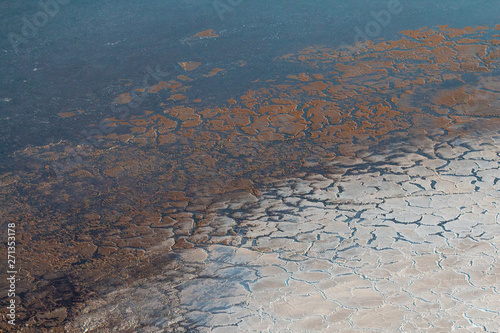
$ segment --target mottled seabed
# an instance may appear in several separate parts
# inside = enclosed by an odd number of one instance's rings
[[[309,70],[262,83],[262,87],[213,107],[189,96],[191,79],[221,75],[228,69],[216,68],[206,74],[188,59],[180,65],[187,74],[142,90],[166,97],[156,110],[144,110],[143,116],[108,119],[116,131],[100,137],[103,147],[75,146],[64,142],[42,147],[30,147],[16,155],[25,165],[24,169],[0,176],[3,221],[17,221],[23,270],[20,276],[22,331],[117,332],[361,332],[496,332],[500,330],[499,277],[500,123],[499,26],[456,29],[443,27],[402,32],[400,40],[359,44],[346,51],[317,46],[275,60],[305,64]],[[116,97],[117,106],[134,102],[129,92]],[[208,31],[192,38],[217,38],[216,32]]]

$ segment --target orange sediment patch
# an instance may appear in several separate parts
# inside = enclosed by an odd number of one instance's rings
[[[197,62],[191,61],[189,62],[179,62],[179,65],[186,71],[191,71],[195,69],[201,65],[201,62]]]
[[[165,87],[165,88],[170,89],[173,91],[178,91],[185,90],[189,88],[189,86],[183,87],[182,84],[174,80],[172,80],[168,82],[170,84]]]
[[[65,118],[74,116],[77,114],[73,112],[64,112],[62,113],[58,113],[58,114],[61,118]]]
[[[350,66],[350,65],[339,64],[335,66],[337,67],[337,69],[341,72],[343,72],[342,78],[348,78],[369,74],[373,72],[373,71],[371,67],[365,64],[355,65]]]
[[[179,78],[177,79],[184,81],[192,81],[194,80],[184,75],[180,75],[176,77]]]
[[[484,27],[479,26],[475,28],[471,27],[466,27],[461,29],[455,28],[449,28],[444,30],[444,33],[449,37],[460,37],[467,34],[470,34],[477,31],[486,29],[488,28]]]
[[[302,89],[308,92],[315,91],[315,92],[319,92],[325,90],[327,87],[328,89],[328,84],[325,83],[321,81],[315,81],[317,82],[313,82],[307,85],[302,87]]]
[[[230,114],[226,115],[222,115],[219,119],[222,120],[228,125],[234,128],[235,126],[243,127],[248,125],[252,122],[251,121],[249,116],[244,114]]]
[[[148,93],[156,93],[163,89],[163,88],[167,86],[167,83],[163,81],[162,81],[155,85],[150,87],[148,91]]]
[[[299,117],[294,117],[289,114],[281,114],[270,117],[271,126],[278,128],[278,132],[288,134],[295,136],[306,129],[307,125],[303,118]]]
[[[183,99],[184,99],[187,97],[181,94],[173,94],[175,95],[171,95],[167,100],[172,100],[177,101]]]
[[[210,73],[206,75],[202,75],[206,77],[211,77],[215,75],[220,72],[224,72],[226,70],[218,68],[213,68],[215,69],[212,69]]]
[[[178,139],[176,135],[172,133],[167,133],[169,134],[161,135],[158,139],[158,143],[161,145],[167,144],[171,144],[175,143]]]
[[[437,32],[433,31],[435,30],[431,30],[426,27],[423,27],[417,30],[410,30],[400,31],[400,33],[408,36],[414,39],[420,39],[428,37],[433,34]]]
[[[215,33],[213,29],[209,29],[204,31],[194,34],[196,35],[194,35],[189,38],[210,38],[219,37],[219,35]]]
[[[77,112],[66,112],[58,113],[59,117],[64,118],[71,117],[75,116],[79,114],[83,114],[85,112],[82,110],[77,110]]]
[[[288,75],[287,78],[295,79],[306,82],[304,81],[310,81],[311,79],[308,74],[304,73],[300,73],[298,76],[292,75]]]
[[[131,101],[132,99],[130,93],[124,93],[119,95],[115,98],[115,102],[117,102],[119,104],[125,104]]]

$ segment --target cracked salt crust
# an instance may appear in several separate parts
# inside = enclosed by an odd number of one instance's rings
[[[262,189],[259,197],[241,197],[230,203],[213,207],[214,217],[209,224],[216,228],[226,221],[225,230],[235,227],[233,215],[244,232],[240,235],[245,241],[235,246],[212,245],[207,247],[181,251],[179,258],[179,280],[164,287],[170,293],[156,296],[159,277],[137,283],[134,287],[119,292],[137,304],[149,304],[134,321],[145,332],[182,331],[217,332],[426,332],[460,331],[467,332],[498,332],[500,328],[500,297],[498,290],[500,279],[499,249],[500,243],[500,183],[491,181],[498,175],[500,160],[495,158],[500,150],[499,137],[484,140],[489,152],[482,154],[484,148],[477,138],[462,139],[461,147],[450,147],[446,155],[437,150],[441,160],[431,160],[422,155],[402,162],[404,174],[396,174],[365,171],[362,175],[349,174],[357,164],[344,164],[334,180],[322,175],[290,179],[279,183],[278,191]],[[112,315],[108,307],[114,296],[110,295],[90,304],[90,310],[69,326],[69,330],[85,323],[98,327],[102,312]],[[157,298],[177,305],[176,311],[182,320],[161,321],[162,314],[154,311]],[[427,190],[415,189],[407,184],[422,184],[429,177],[435,184]],[[487,164],[476,163],[478,156],[491,156]],[[190,267],[195,268],[195,274],[181,273]],[[474,173],[483,173],[484,181],[478,181]],[[343,192],[330,190],[342,185]],[[122,309],[124,305],[119,302],[113,309]],[[152,321],[153,312],[160,318]],[[250,201],[250,207],[239,212]]]

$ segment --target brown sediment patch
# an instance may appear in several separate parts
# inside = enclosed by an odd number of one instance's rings
[[[148,93],[156,93],[160,91],[168,85],[168,83],[162,81],[155,85],[151,86],[148,91]]]
[[[177,101],[183,99],[184,99],[187,97],[181,94],[174,94],[170,96],[167,100],[172,100]]]
[[[125,104],[129,102],[133,99],[130,93],[124,93],[119,95],[115,98],[115,101],[120,104]]]
[[[203,76],[207,77],[211,77],[215,75],[220,72],[224,72],[226,70],[224,69],[219,68],[215,68],[211,70],[209,74],[203,75]]]
[[[309,81],[312,79],[305,73],[300,73],[298,76],[294,75],[288,75],[287,77],[291,79],[296,79],[302,81]]]
[[[213,29],[209,29],[204,31],[194,34],[196,35],[194,35],[189,38],[210,38],[219,37],[219,35],[215,33]]]
[[[176,77],[179,78],[177,79],[184,81],[192,81],[194,80],[184,75],[180,75]]]
[[[59,117],[64,118],[76,116],[79,113],[71,112],[61,112],[63,113],[58,113]]]
[[[197,68],[201,65],[201,62],[190,61],[188,62],[179,62],[179,65],[186,71],[191,71]]]
[[[443,91],[439,92],[439,96],[434,100],[434,102],[437,106],[441,105],[449,107],[459,104],[462,104],[469,100],[469,95],[465,92],[463,87],[461,88],[450,91]]]
[[[166,86],[167,89],[171,89],[173,91],[180,91],[185,90],[189,88],[189,86],[185,86],[183,87],[182,83],[180,83],[174,80],[172,80],[168,82],[170,84]]]

